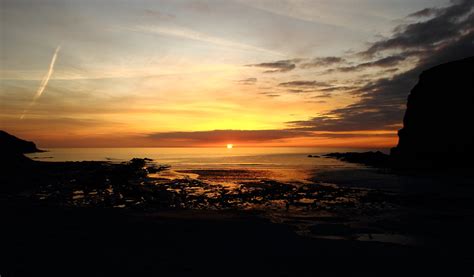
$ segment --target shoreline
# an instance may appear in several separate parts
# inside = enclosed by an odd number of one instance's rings
[[[471,235],[474,228],[461,219],[474,217],[470,206],[472,193],[447,194],[444,199],[438,199],[439,192],[423,189],[422,195],[418,192],[387,191],[374,188],[359,188],[358,182],[370,183],[367,172],[379,177],[387,177],[370,168],[352,169],[364,174],[358,177],[346,169],[342,174],[332,170],[324,179],[321,175],[308,184],[295,184],[268,180],[241,182],[236,188],[214,185],[196,179],[166,180],[148,177],[149,173],[165,170],[145,159],[133,159],[127,163],[93,162],[35,162],[23,164],[9,172],[13,184],[30,184],[17,192],[5,191],[0,195],[4,221],[10,230],[3,242],[10,253],[16,253],[10,263],[21,268],[20,261],[38,265],[47,261],[40,257],[27,257],[21,253],[34,252],[36,248],[51,247],[78,259],[90,251],[99,251],[94,258],[111,263],[126,257],[113,252],[118,249],[125,252],[136,251],[173,263],[177,258],[192,268],[199,265],[192,262],[200,250],[211,256],[218,252],[235,257],[253,253],[256,260],[258,255],[272,257],[267,263],[277,267],[283,257],[288,265],[298,265],[297,257],[304,259],[319,259],[327,263],[336,260],[356,266],[368,259],[383,262],[385,258],[409,264],[411,259],[424,255],[423,261],[438,259],[466,268],[468,258],[456,261],[452,256],[446,257],[449,249],[470,248],[474,241]],[[64,249],[62,243],[76,245],[78,238],[88,246],[76,253],[77,247]],[[26,232],[37,229],[42,229],[30,238]],[[139,264],[138,256],[131,255],[133,265]],[[354,184],[347,183],[347,179],[337,180],[346,175]],[[445,203],[451,203],[449,211],[443,210]],[[118,191],[120,197],[114,192],[105,193],[111,188]],[[154,253],[162,250],[163,243],[167,245],[163,253]],[[182,255],[187,252],[195,254],[188,257]],[[55,257],[66,265],[70,262]],[[145,260],[153,268],[153,260]],[[468,191],[471,187],[459,187]],[[174,272],[172,267],[165,272]],[[307,272],[308,268],[298,269]],[[431,218],[436,213],[439,217]],[[51,186],[53,180],[57,185]]]

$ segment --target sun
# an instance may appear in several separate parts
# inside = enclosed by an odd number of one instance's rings
[[[227,149],[232,149],[233,148],[233,144],[227,144]]]

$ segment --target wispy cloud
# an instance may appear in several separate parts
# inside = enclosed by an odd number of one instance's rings
[[[196,31],[192,29],[178,26],[151,26],[144,25],[131,28],[127,28],[127,30],[131,31],[151,34],[164,35],[178,38],[187,39],[208,43],[219,46],[248,51],[254,51],[261,52],[276,56],[282,56],[282,54],[278,52],[263,48],[239,42],[237,42],[214,36],[204,33]]]
[[[321,57],[315,58],[308,62],[302,64],[301,67],[306,69],[308,68],[321,67],[325,67],[330,66],[336,64],[346,63],[347,62],[344,58],[340,57],[337,57],[331,56],[329,57]]]
[[[245,79],[244,79],[236,81],[238,84],[247,85],[255,85],[257,83],[258,79],[256,78],[247,78]]]
[[[46,75],[42,80],[32,100],[28,106],[23,112],[20,118],[21,119],[23,119],[29,110],[35,103],[37,99],[41,97],[48,84],[49,81],[54,71],[54,65],[55,65],[58,54],[61,48],[61,45],[58,45],[55,50],[49,66],[48,71]]]
[[[263,73],[281,73],[290,71],[296,68],[296,63],[299,62],[299,59],[295,59],[291,60],[283,60],[272,62],[268,62],[256,64],[250,64],[245,66],[252,67],[258,67],[268,69]]]
[[[330,85],[330,84],[323,82],[315,81],[297,80],[299,81],[294,81],[279,83],[278,86],[285,87],[329,87]]]

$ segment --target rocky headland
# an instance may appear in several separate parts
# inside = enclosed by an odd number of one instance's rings
[[[409,94],[406,111],[403,122],[403,128],[398,132],[399,140],[398,145],[391,149],[390,156],[379,152],[355,153],[331,153],[325,156],[376,167],[383,167],[401,170],[440,170],[458,168],[473,168],[474,161],[474,57],[464,59],[443,64],[424,71],[420,76],[418,82]]]
[[[399,138],[398,145],[391,150],[391,157],[401,166],[417,168],[473,167],[474,163],[473,157],[474,151],[474,57],[464,59],[440,65],[425,71],[420,76],[419,81],[412,90],[408,98],[407,108],[403,122],[403,128],[398,132]]]
[[[20,166],[24,166],[33,161],[24,156],[24,154],[29,153],[42,152],[42,150],[38,149],[33,142],[20,139],[0,129],[0,170],[9,170],[12,168]]]

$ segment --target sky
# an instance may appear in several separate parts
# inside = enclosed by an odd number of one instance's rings
[[[79,0],[0,0],[0,128],[19,137],[34,141],[41,147],[187,147],[224,146],[230,142],[237,146],[309,146],[383,148],[397,144],[397,130],[401,128],[407,97],[422,71],[438,64],[474,55],[474,1],[468,0],[311,0],[229,0],[225,1]]]

